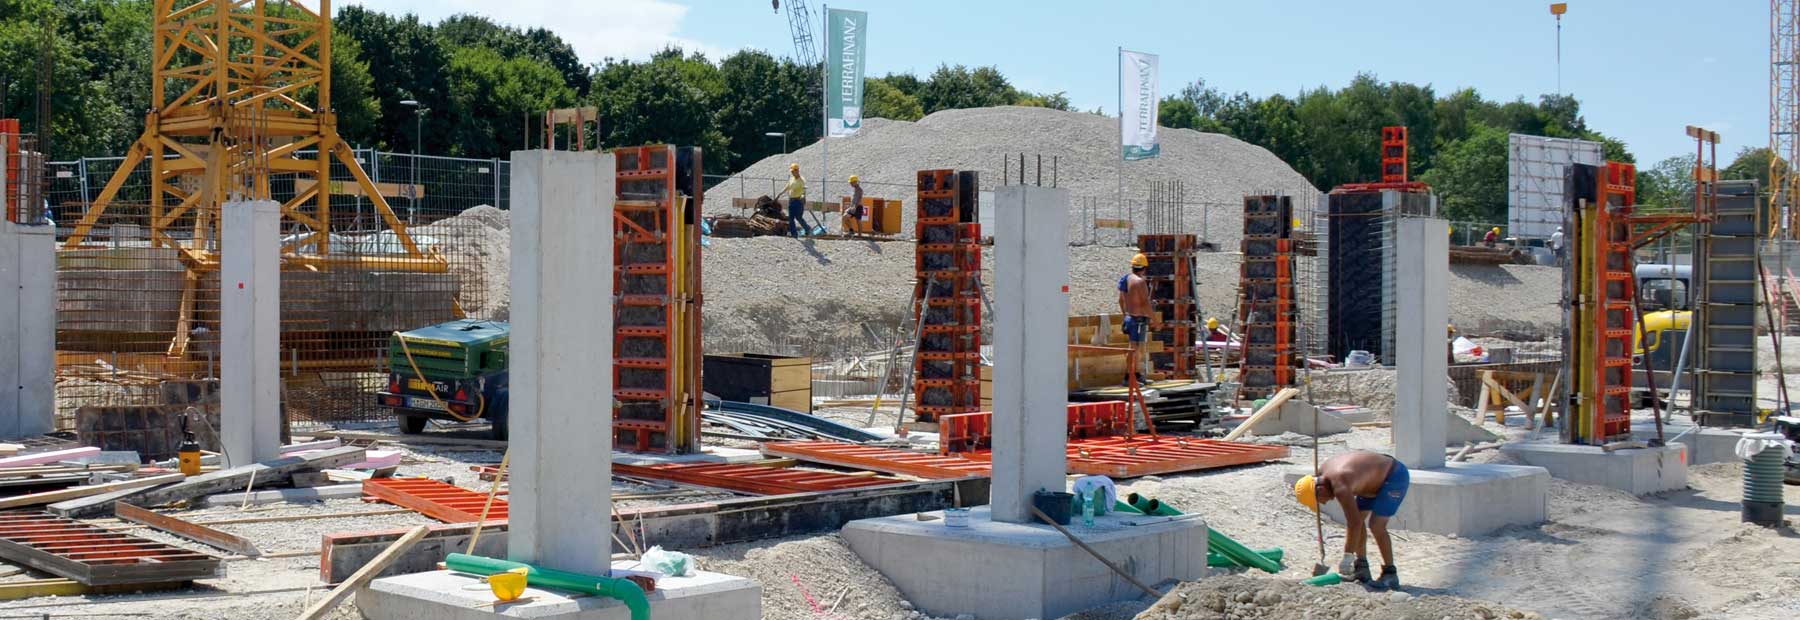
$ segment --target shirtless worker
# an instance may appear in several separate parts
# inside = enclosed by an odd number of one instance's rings
[[[1124,316],[1122,328],[1129,341],[1131,352],[1128,364],[1137,369],[1140,379],[1146,378],[1149,373],[1148,359],[1142,354],[1148,328],[1161,329],[1162,321],[1152,307],[1148,284],[1144,277],[1149,263],[1146,254],[1138,253],[1131,258],[1131,272],[1119,278],[1119,310]]]
[[[1347,533],[1343,556],[1337,571],[1345,580],[1367,582],[1377,589],[1398,590],[1400,586],[1387,524],[1396,513],[1408,490],[1410,479],[1407,467],[1392,456],[1366,451],[1353,451],[1330,458],[1322,463],[1316,476],[1306,476],[1297,481],[1294,488],[1297,499],[1315,511],[1319,511],[1321,503],[1335,498],[1344,513]],[[1367,537],[1372,532],[1384,561],[1380,578],[1371,581],[1367,553]]]

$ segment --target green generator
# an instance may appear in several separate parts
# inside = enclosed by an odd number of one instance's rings
[[[465,319],[447,322],[396,334],[390,337],[389,378],[386,389],[376,394],[378,404],[393,410],[404,433],[421,433],[430,419],[466,421],[485,419],[491,423],[493,438],[504,440],[508,435],[508,348],[510,328],[507,322]]]

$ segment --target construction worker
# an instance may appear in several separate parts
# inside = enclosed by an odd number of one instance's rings
[[[790,179],[786,186],[775,198],[778,202],[784,195],[788,197],[788,207],[787,211],[790,236],[798,239],[808,228],[804,215],[805,207],[805,184],[800,172],[800,167],[798,163],[790,163]]]
[[[848,235],[855,235],[858,230],[857,226],[864,214],[863,198],[864,194],[858,175],[852,175],[847,179],[852,191],[850,205],[844,212],[842,225],[844,233]]]
[[[1206,321],[1205,325],[1207,330],[1205,340],[1215,342],[1228,342],[1230,338],[1229,334],[1226,330],[1222,329],[1221,324],[1217,318],[1209,317]]]
[[[1491,248],[1496,246],[1500,238],[1501,227],[1493,227],[1484,237],[1483,241],[1486,246]]]
[[[1138,375],[1141,379],[1149,374],[1148,358],[1142,354],[1148,328],[1161,329],[1163,323],[1152,306],[1148,284],[1144,277],[1149,263],[1146,254],[1138,253],[1130,259],[1131,271],[1119,279],[1119,306],[1123,319],[1122,328],[1129,341],[1131,350],[1129,364],[1132,368],[1139,368]]]
[[[1561,265],[1563,260],[1564,242],[1564,234],[1563,227],[1559,226],[1549,239],[1548,243],[1556,260],[1556,265]]]
[[[1334,456],[1321,464],[1316,475],[1306,476],[1297,481],[1294,488],[1297,500],[1315,511],[1320,510],[1320,503],[1336,499],[1344,515],[1347,531],[1343,557],[1338,567],[1338,574],[1347,580],[1365,582],[1378,589],[1398,590],[1400,586],[1387,523],[1397,512],[1407,493],[1410,483],[1409,471],[1403,463],[1388,455],[1358,450]],[[1373,534],[1384,561],[1380,577],[1371,581],[1367,553],[1368,533]]]

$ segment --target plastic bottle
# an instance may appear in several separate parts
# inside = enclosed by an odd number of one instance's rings
[[[1092,499],[1078,494],[1081,504],[1083,525],[1087,527],[1093,527],[1095,523],[1094,521],[1096,505]]]

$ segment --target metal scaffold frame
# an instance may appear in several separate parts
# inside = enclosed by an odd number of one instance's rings
[[[1770,33],[1769,149],[1772,156],[1769,163],[1768,216],[1770,238],[1780,234],[1787,238],[1794,238],[1794,232],[1800,229],[1800,209],[1787,208],[1784,219],[1784,207],[1791,204],[1795,195],[1800,194],[1800,179],[1791,168],[1792,162],[1800,161],[1800,0],[1771,0]]]

